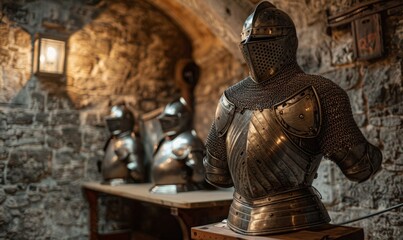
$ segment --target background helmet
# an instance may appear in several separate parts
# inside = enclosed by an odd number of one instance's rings
[[[123,104],[119,104],[112,107],[111,110],[110,115],[106,117],[106,120],[107,126],[112,135],[118,135],[127,132],[132,132],[134,127],[134,117],[131,111]]]
[[[184,131],[189,129],[191,126],[192,115],[190,110],[186,102],[183,98],[181,98],[166,105],[162,113],[158,117],[159,122],[160,120],[161,128],[165,135],[170,136],[176,135]]]
[[[252,80],[259,83],[269,79],[282,70],[284,66],[296,61],[296,53],[298,45],[295,26],[290,17],[284,12],[278,9],[271,3],[265,1],[258,4],[252,14],[245,21],[241,35],[241,42],[240,47],[245,60],[249,68]]]

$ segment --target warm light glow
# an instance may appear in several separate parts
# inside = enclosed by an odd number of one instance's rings
[[[282,135],[282,137],[281,135],[278,139],[277,137],[276,144],[278,145],[284,141],[285,140],[287,139]]]
[[[36,73],[46,73],[63,74],[64,70],[65,52],[65,42],[63,41],[46,38],[42,37],[37,39],[35,43],[35,50],[34,57],[35,55],[34,65],[34,69]],[[39,59],[37,58],[39,54]]]
[[[55,61],[57,57],[57,51],[54,47],[50,46],[48,48],[47,46],[46,55],[46,59],[48,63],[52,63],[52,65]]]

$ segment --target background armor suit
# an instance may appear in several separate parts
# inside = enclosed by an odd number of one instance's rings
[[[204,168],[202,163],[205,149],[204,145],[192,128],[192,115],[184,99],[180,97],[180,100],[169,103],[158,117],[165,137],[159,144],[154,154],[151,169],[151,180],[155,185],[152,187],[151,192],[162,193],[174,193],[201,189],[206,188],[204,176],[205,175]]]
[[[298,44],[295,27],[289,16],[268,2],[261,2],[246,20],[243,29],[240,47],[250,71],[250,76],[227,89],[222,96],[216,111],[216,116],[209,133],[206,144],[207,152],[204,162],[207,181],[216,186],[235,188],[234,198],[227,221],[229,227],[236,232],[252,235],[268,234],[301,229],[328,223],[330,219],[312,184],[321,159],[324,156],[336,163],[348,179],[359,182],[364,181],[372,176],[380,169],[382,158],[381,152],[364,138],[353,118],[347,94],[333,82],[320,76],[305,74],[296,63],[296,52]]]
[[[133,132],[134,124],[134,117],[130,110],[124,105],[118,105],[112,107],[110,115],[106,119],[107,126],[111,134],[111,138],[108,141],[105,148],[105,155],[102,164],[102,174],[104,182],[108,184],[113,184],[129,182],[143,182],[145,177],[142,159],[140,154],[138,143]]]

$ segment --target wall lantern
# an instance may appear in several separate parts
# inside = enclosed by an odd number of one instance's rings
[[[48,36],[40,35],[35,36],[34,47],[33,72],[35,75],[42,76],[57,77],[65,75],[66,62],[67,42],[67,38],[60,38]]]

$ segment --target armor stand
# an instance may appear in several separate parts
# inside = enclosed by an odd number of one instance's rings
[[[224,222],[200,226],[191,228],[192,239],[195,240],[255,240],[290,240],[313,239],[320,239],[327,240],[325,239],[340,240],[364,240],[364,232],[362,228],[351,227],[326,224],[320,227],[313,228],[309,228],[309,229],[279,234],[262,236],[252,236],[244,235],[236,233],[228,228],[225,222]]]

